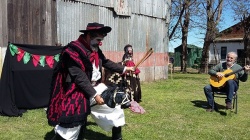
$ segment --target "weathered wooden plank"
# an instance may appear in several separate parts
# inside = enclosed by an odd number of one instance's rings
[[[41,30],[40,27],[40,0],[36,0],[34,1],[30,1],[30,10],[31,14],[30,21],[29,20],[30,24],[29,26],[30,26],[29,32],[31,40],[32,41],[28,43],[31,44],[35,44],[40,45],[41,40],[40,31]]]
[[[22,31],[21,35],[23,39],[22,43],[27,43],[28,41],[28,18],[29,20],[28,13],[28,1],[27,0],[23,1],[22,2],[22,11],[19,12],[22,12],[21,23],[20,23],[22,30]]]
[[[33,31],[33,40],[34,44],[41,45],[41,15],[42,17],[41,12],[41,8],[42,10],[40,3],[41,1],[39,0],[35,0],[37,1],[31,1],[33,2],[32,6],[33,4],[33,24],[32,26],[34,30]]]
[[[51,6],[51,28],[52,32],[51,33],[52,38],[51,42],[52,40],[51,44],[53,45],[57,45],[58,44],[57,33],[57,6],[56,1],[52,1]]]
[[[15,5],[13,11],[14,11],[14,15],[13,15],[15,20],[14,22],[15,28],[14,26],[15,34],[15,43],[23,43],[23,40],[22,35],[23,37],[22,30],[22,23],[21,25],[22,21],[22,1],[14,1]]]
[[[14,37],[15,33],[15,24],[14,26],[15,22],[14,11],[13,12],[14,6],[13,0],[8,0],[7,7],[7,11],[8,15],[7,13],[8,25],[8,38],[10,42],[15,42],[15,35]]]
[[[40,1],[39,9],[40,9],[39,13],[40,19],[39,23],[40,21],[40,26],[39,28],[41,29],[39,35],[40,33],[40,38],[41,42],[46,43],[46,35],[48,31],[48,29],[46,27],[47,18],[46,13],[47,15],[46,11],[47,13],[46,9],[47,11],[46,6],[47,8],[46,1],[48,0],[41,0],[43,1],[38,0]]]
[[[8,34],[7,17],[7,0],[1,0],[0,3],[0,33],[1,31],[0,36],[0,47],[5,46],[7,46],[8,39],[7,32]]]
[[[32,20],[33,22],[33,13],[32,8],[33,10],[32,5],[32,1],[28,1],[27,6],[28,16],[27,14],[28,20],[27,18],[28,26],[28,33],[27,31],[28,38],[27,42],[28,44],[32,44],[33,42],[33,28],[32,24],[33,26]]]

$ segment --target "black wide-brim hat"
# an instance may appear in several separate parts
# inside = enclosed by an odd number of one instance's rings
[[[86,30],[80,30],[79,32],[85,33],[88,32],[93,32],[91,31],[99,32],[107,34],[108,33],[112,30],[112,28],[108,26],[104,26],[104,24],[100,24],[96,22],[92,23],[88,23],[88,26],[87,24]]]

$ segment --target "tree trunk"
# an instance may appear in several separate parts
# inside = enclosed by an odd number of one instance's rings
[[[182,60],[182,66],[181,66],[183,74],[184,73],[188,72],[187,71],[187,42],[188,30],[190,18],[189,5],[190,7],[190,0],[185,0],[183,8],[184,7],[185,7],[184,10],[185,8],[184,22],[182,26],[182,57],[181,62]]]
[[[210,19],[212,18],[208,18],[207,23],[207,29],[206,34],[204,40],[204,44],[203,48],[202,55],[201,63],[199,73],[208,73],[208,69],[209,57],[209,51],[210,47],[209,49],[211,43],[213,39],[212,37],[213,35],[213,29],[212,29],[214,26],[213,20]]]
[[[188,29],[188,25],[189,21],[185,20],[184,23],[185,23],[182,29],[182,55],[183,53],[182,57],[182,61],[183,67],[182,65],[183,69],[182,72],[185,73],[187,72],[187,43]]]
[[[209,61],[208,63],[209,59],[209,50],[210,42],[208,41],[204,41],[204,44],[202,54],[201,63],[199,71],[199,73],[208,73],[208,65]]]
[[[243,24],[244,28],[244,39],[243,37],[244,45],[244,49],[243,58],[245,58],[246,62],[245,61],[241,61],[244,62],[247,64],[249,64],[250,60],[249,58],[250,52],[250,40],[249,42],[250,38],[249,36],[250,32],[250,18],[248,17],[246,17],[244,16],[243,22],[244,26]],[[244,65],[246,64],[242,64]]]
[[[216,48],[216,46],[213,42],[213,48],[214,54],[215,64],[218,64],[217,53],[218,55]]]

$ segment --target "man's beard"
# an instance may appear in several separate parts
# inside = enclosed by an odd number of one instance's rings
[[[90,45],[90,46],[93,51],[98,51],[99,47],[99,45],[97,44],[94,44]]]
[[[235,63],[233,62],[227,62],[228,67],[229,66],[231,66]]]
[[[99,45],[99,43],[95,40],[91,40],[90,46],[93,51],[98,51]]]
[[[98,39],[102,39],[104,38],[97,37],[93,39],[90,41],[90,46],[93,51],[98,51],[99,47],[99,41],[96,40]]]

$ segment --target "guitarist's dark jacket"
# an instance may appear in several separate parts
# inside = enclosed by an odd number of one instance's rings
[[[212,68],[212,69],[209,70],[208,74],[213,75],[211,76],[215,76],[217,72],[222,72],[226,70],[227,70],[227,66],[226,62],[222,62],[224,63],[220,63]],[[236,77],[235,80],[239,86],[239,81],[245,82],[245,80],[246,82],[248,78],[248,74],[243,70],[240,71],[236,73],[235,74]],[[242,65],[241,67],[240,65],[235,63],[230,69],[234,72],[239,70],[242,69]]]

